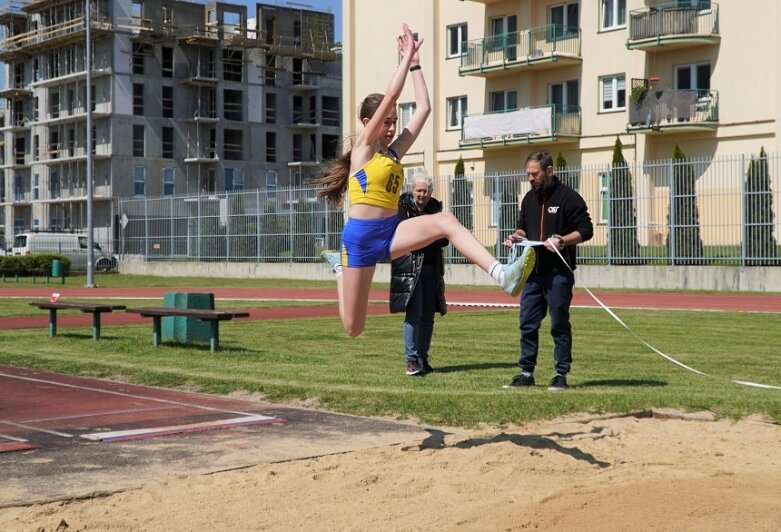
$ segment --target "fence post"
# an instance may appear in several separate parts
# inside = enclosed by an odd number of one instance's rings
[[[612,165],[607,167],[605,172],[607,185],[606,190],[608,210],[607,222],[606,257],[608,267],[612,266],[612,250],[611,239],[614,235],[611,223],[612,219],[614,219],[613,212],[614,207],[612,199]]]
[[[149,258],[149,221],[148,202],[148,198],[143,198],[144,204],[144,218],[145,216],[144,225],[144,259],[146,262]]]
[[[670,263],[670,271],[674,268],[676,260],[676,233],[675,229],[676,225],[675,206],[674,173],[675,160],[670,157],[668,166],[669,200],[669,205],[668,209],[669,217],[668,242],[668,251]]]
[[[255,232],[256,246],[256,262],[260,263],[261,239],[260,233],[261,225],[261,217],[260,190],[258,187],[256,190],[256,228]],[[268,193],[267,198],[268,200]]]
[[[747,170],[745,154],[741,154],[740,165],[740,189],[741,193],[740,208],[741,239],[740,246],[740,272],[744,271],[747,263],[747,240],[748,236],[747,225],[746,194],[746,182]]]

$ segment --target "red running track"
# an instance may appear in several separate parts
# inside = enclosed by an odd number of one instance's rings
[[[659,292],[610,292],[593,292],[607,307],[615,309],[675,309],[754,312],[781,312],[781,294],[734,294]],[[177,292],[213,293],[218,300],[277,300],[300,301],[333,301],[334,305],[264,309],[250,309],[250,319],[284,319],[338,316],[336,292],[334,288],[216,288],[176,287]],[[166,287],[144,288],[121,288],[101,287],[91,288],[49,285],[44,287],[0,287],[0,298],[48,299],[52,292],[58,292],[62,301],[71,298],[88,298],[96,300],[121,299],[162,299],[165,293],[174,290]],[[478,308],[517,307],[519,300],[494,289],[475,290],[447,290],[447,297],[450,310],[468,310]],[[0,318],[0,329],[47,327],[48,315],[42,311],[41,316],[7,317]],[[103,315],[102,324],[135,324],[148,323],[148,319],[132,314],[119,312]],[[369,314],[388,314],[387,289],[375,289],[369,294],[373,303],[369,308]],[[58,313],[58,324],[64,326],[88,326],[92,323],[90,314]],[[586,291],[576,290],[573,301],[574,307],[598,307],[597,303]],[[139,306],[146,306],[149,302],[139,302]]]

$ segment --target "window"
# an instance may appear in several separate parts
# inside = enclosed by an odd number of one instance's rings
[[[175,168],[171,167],[164,167],[163,170],[163,195],[169,196],[174,195],[175,191]]]
[[[162,57],[162,69],[161,73],[163,78],[172,78],[174,70],[174,61],[173,56],[174,52],[173,48],[167,47],[162,47],[161,51]]]
[[[275,198],[275,193],[277,185],[277,170],[267,169],[266,172],[266,188],[269,192],[269,199]]]
[[[297,58],[293,58],[292,65],[291,80],[293,85],[299,85],[303,84],[304,76],[304,63],[302,59]]]
[[[224,174],[225,188],[226,192],[243,190],[244,185],[243,178],[243,172],[241,169],[229,168],[224,168]]]
[[[174,159],[174,127],[163,127],[161,135],[162,139],[162,158],[169,159]]]
[[[303,99],[300,95],[295,95],[292,100],[293,108],[293,123],[305,123],[303,104]]]
[[[225,160],[243,160],[243,152],[242,148],[243,140],[242,130],[230,129],[224,129],[224,143],[223,156]]]
[[[518,36],[517,15],[510,15],[510,16],[494,18],[490,20],[491,28],[490,38],[487,43],[487,49],[490,51],[504,51],[506,60],[513,61],[517,59],[517,44]]]
[[[463,55],[466,51],[465,47],[462,45],[468,41],[467,32],[467,23],[463,23],[447,27],[447,57],[455,57]]]
[[[454,130],[461,129],[464,117],[467,113],[467,96],[460,96],[462,97],[448,98],[447,101],[447,111],[448,115],[447,130]]]
[[[266,55],[266,62],[264,72],[264,78],[265,84],[271,86],[275,86],[276,78],[276,56],[272,55]]]
[[[322,145],[322,159],[332,159],[338,156],[339,152],[339,136],[335,135],[328,135],[324,134],[321,139]]]
[[[164,5],[162,8],[162,13],[161,20],[164,25],[171,25],[173,22],[173,7]]]
[[[568,3],[550,7],[549,16],[549,23],[552,27],[553,34],[550,36],[557,39],[575,37],[578,35],[579,21],[579,3]]]
[[[51,92],[50,95],[50,114],[51,118],[58,118],[60,114],[60,96],[58,92]]]
[[[299,134],[293,134],[292,157],[292,161],[303,161],[303,136]]]
[[[607,76],[600,78],[600,111],[609,111],[622,110],[626,108],[626,84],[624,75],[616,75],[614,76]]]
[[[601,0],[601,29],[603,30],[619,28],[626,26],[626,0]]]
[[[398,114],[399,122],[397,126],[397,132],[403,131],[403,130],[408,124],[410,120],[416,109],[416,103],[405,103],[403,104],[399,104],[399,109]]]
[[[144,115],[144,84],[133,84],[133,115],[140,116]]]
[[[243,95],[242,91],[225,89],[223,94],[223,103],[224,109],[223,111],[225,119],[238,121],[242,120],[242,99]]]
[[[54,78],[60,76],[60,60],[58,51],[49,55],[49,78]]]
[[[32,184],[33,199],[36,200],[40,199],[40,178],[39,174],[35,173],[33,177],[33,186]]]
[[[517,110],[517,91],[513,90],[508,91],[490,92],[490,106],[489,110],[492,112],[499,112]]]
[[[143,196],[145,193],[145,180],[146,174],[144,166],[133,166],[133,175],[134,191],[134,195],[139,196]]]
[[[579,84],[578,80],[570,80],[565,82],[552,84],[550,88],[549,103],[555,105],[557,112],[576,112],[579,105]]]
[[[696,89],[702,91],[710,91],[710,85],[711,68],[710,63],[699,63],[701,64],[680,65],[675,68],[675,85],[676,89]]]
[[[266,122],[272,124],[276,123],[276,93],[266,93],[266,106],[265,104]]]
[[[145,49],[143,43],[133,43],[132,58],[132,74],[144,75],[144,53]]]
[[[133,125],[132,134],[133,157],[145,157],[145,129],[143,125]]]
[[[241,82],[243,78],[243,54],[242,50],[234,49],[223,49],[223,79],[227,81],[234,81]]]
[[[57,199],[60,195],[60,185],[59,174],[57,170],[53,170],[50,175],[49,189],[50,199]]]
[[[174,87],[169,86],[162,86],[162,116],[168,118],[174,118],[173,88]]]
[[[321,108],[322,122],[322,126],[333,126],[338,127],[340,124],[340,101],[339,97],[329,96],[323,96]]]
[[[139,0],[133,0],[131,4],[131,18],[138,19],[142,18],[142,2]]]
[[[266,162],[271,163],[275,163],[277,159],[276,154],[276,133],[271,131],[266,132]]]
[[[609,187],[610,173],[604,172],[599,174],[599,224],[607,224],[609,219],[610,209]]]

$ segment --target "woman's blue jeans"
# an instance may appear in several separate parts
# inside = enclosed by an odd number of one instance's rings
[[[433,330],[437,299],[437,278],[436,265],[424,265],[412,295],[407,305],[403,329],[405,352],[405,357],[408,362],[416,356],[424,361],[428,359],[430,346]]]

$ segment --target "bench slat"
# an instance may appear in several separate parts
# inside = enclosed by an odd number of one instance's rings
[[[243,318],[251,316],[248,311],[226,311],[220,310],[198,309],[165,308],[159,307],[143,307],[141,308],[126,308],[126,312],[139,314],[143,317],[190,317],[203,320],[217,320],[219,321],[230,320],[234,318]]]
[[[66,302],[34,301],[30,301],[29,305],[34,306],[40,309],[71,309],[80,310],[84,312],[111,312],[117,310],[125,310],[127,306],[123,305],[107,304]]]

